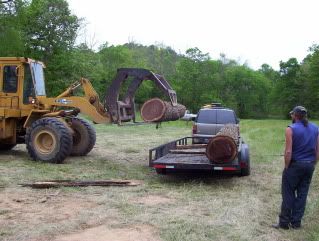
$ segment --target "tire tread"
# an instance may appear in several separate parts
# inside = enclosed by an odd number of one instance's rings
[[[80,124],[84,126],[88,134],[88,145],[86,145],[86,147],[79,150],[72,149],[71,154],[71,155],[76,156],[84,156],[88,154],[93,148],[96,142],[96,132],[95,130],[89,122],[83,119],[78,117],[75,117],[71,119],[73,120],[79,121]]]
[[[60,164],[58,163],[63,163],[64,159],[68,156],[70,155],[71,150],[70,146],[74,145],[73,144],[73,141],[72,136],[70,132],[65,125],[55,118],[53,118],[47,117],[49,118],[44,118],[37,120],[32,124],[30,128],[27,128],[26,136],[25,137],[27,150],[31,158],[36,161],[36,160]],[[40,126],[44,127],[49,126],[55,130],[60,138],[58,141],[60,142],[60,149],[55,156],[52,157],[46,160],[41,159],[37,154],[37,153],[32,143],[32,134],[34,129],[38,127],[39,126]]]

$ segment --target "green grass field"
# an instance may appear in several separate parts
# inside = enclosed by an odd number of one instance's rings
[[[241,134],[250,147],[252,173],[250,177],[200,175],[192,176],[178,175],[158,176],[148,165],[148,149],[178,138],[191,135],[191,123],[181,122],[163,123],[161,128],[155,129],[154,125],[129,126],[121,127],[113,125],[96,125],[97,135],[97,144],[87,157],[69,157],[64,165],[56,165],[34,162],[29,159],[24,145],[17,146],[12,151],[4,152],[0,155],[0,240],[131,240],[165,240],[169,241],[200,240],[271,240],[319,241],[319,177],[318,170],[315,171],[307,205],[303,229],[296,231],[289,231],[274,230],[270,227],[272,223],[276,222],[281,200],[280,190],[281,174],[283,166],[284,131],[290,121],[276,120],[241,120]],[[144,184],[136,187],[102,187],[70,188],[39,190],[21,187],[17,184],[50,179],[71,179],[82,180],[105,179],[129,179],[142,180]]]

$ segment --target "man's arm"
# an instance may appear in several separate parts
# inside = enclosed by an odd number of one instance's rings
[[[292,129],[289,127],[288,127],[285,132],[285,136],[286,140],[285,143],[285,152],[284,156],[285,164],[285,168],[288,168],[290,164],[292,155]],[[319,155],[318,156],[319,158]]]

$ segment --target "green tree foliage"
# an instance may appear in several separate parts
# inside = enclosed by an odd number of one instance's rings
[[[16,2],[11,2],[0,4],[0,56],[17,56],[24,52],[24,34],[22,30],[22,25],[24,18],[23,10],[24,8],[24,3],[20,1],[14,1]]]
[[[242,118],[257,117],[261,117],[265,115],[268,110],[268,96],[271,90],[270,81],[264,75],[252,70],[245,66],[235,66],[233,67],[226,68],[224,75],[224,85],[222,89],[222,98],[228,106],[232,107],[236,110],[238,115]]]
[[[301,92],[299,89],[299,102],[302,102],[309,109],[310,113],[313,117],[319,117],[319,111],[318,107],[319,101],[319,91],[318,93],[319,87],[319,45],[313,45],[309,50],[310,54],[304,59],[301,65],[300,72]]]
[[[61,90],[56,87],[58,82],[61,89],[65,87],[73,82],[72,59],[72,52],[78,29],[80,25],[80,20],[74,15],[72,15],[68,7],[68,3],[64,0],[57,0],[53,1],[47,0],[33,0],[27,7],[26,11],[28,16],[25,22],[24,28],[26,39],[25,44],[26,48],[25,53],[26,55],[43,61],[47,66],[46,76],[47,80],[47,87],[49,95],[57,95]]]
[[[315,117],[319,116],[318,106],[319,100],[318,87],[319,89],[319,49],[316,44],[309,49],[309,54],[300,64],[296,58],[291,58],[285,62],[281,61],[280,64],[279,78],[275,84],[272,92],[270,98],[275,111],[283,116],[287,117],[290,110],[297,105],[303,105],[307,107],[311,116]]]
[[[280,76],[279,72],[274,70],[271,66],[267,64],[263,64],[259,70],[259,72],[260,72],[267,78],[271,81],[274,86],[278,80]]]
[[[235,109],[240,117],[260,117],[265,115],[268,110],[268,96],[271,90],[271,82],[265,75],[259,72],[238,64],[232,60],[226,59],[225,55],[222,55],[220,60],[215,61],[210,59],[208,55],[202,53],[198,48],[193,48],[186,51],[186,56],[179,61],[177,65],[177,69],[174,86],[178,93],[179,100],[195,113],[202,105],[213,102],[221,102],[225,105]]]
[[[215,75],[218,71],[218,62],[210,60],[208,55],[203,53],[197,48],[191,48],[186,51],[186,56],[182,57],[176,66],[176,73],[174,79],[173,85],[176,90],[178,94],[178,98],[180,102],[185,104],[188,108],[194,112],[198,110],[202,105],[206,104],[218,99],[217,94],[217,89],[215,85],[216,81],[216,77]]]
[[[164,76],[177,92],[178,101],[194,112],[207,103],[220,102],[224,105],[235,109],[240,117],[249,118],[264,117],[270,114],[275,115],[287,116],[287,112],[294,106],[298,104],[305,105],[310,111],[313,116],[319,116],[318,106],[319,100],[319,46],[315,45],[310,48],[308,56],[300,63],[294,58],[280,62],[280,70],[277,71],[267,64],[263,64],[260,69],[256,71],[231,59],[227,58],[225,54],[220,54],[220,59],[214,60],[207,54],[196,47],[188,49],[184,54],[176,53],[171,47],[160,44],[145,46],[134,42],[130,42],[122,45],[110,45],[106,43],[100,46],[98,52],[91,49],[84,43],[75,45],[77,34],[82,21],[70,12],[67,0],[17,0],[6,3],[0,4],[0,56],[25,56],[44,61],[47,66],[46,72],[47,92],[51,97],[60,93],[72,83],[82,77],[89,78],[102,99],[107,88],[115,76],[117,69],[122,67],[145,68]],[[145,81],[137,92],[135,99],[138,105],[155,96],[163,97],[163,93],[150,81]],[[125,92],[130,80],[123,87],[121,94],[122,96]]]
[[[301,97],[301,93],[303,90],[303,83],[301,75],[301,67],[296,58],[291,58],[286,62],[280,61],[280,76],[275,86],[273,98],[273,103],[277,105],[277,110],[281,110],[283,115],[287,115],[287,114],[292,107],[297,104],[304,105],[303,101]]]
[[[17,0],[6,4],[0,4],[0,20],[2,24],[0,26],[0,38],[1,42],[0,51],[0,56],[25,56],[37,59],[43,61],[47,66],[46,76],[48,93],[54,95],[60,92],[62,88],[74,81],[69,78],[73,76],[70,64],[75,40],[77,36],[77,31],[80,25],[80,19],[70,13],[67,1],[63,0],[34,0],[30,1],[24,0]]]
[[[68,7],[68,3],[64,0],[56,0],[52,1],[46,0],[33,0],[27,9],[27,20],[24,27],[26,38],[26,45],[27,49],[26,53],[32,55],[32,57],[39,58],[46,62],[50,61],[51,56],[71,50],[75,41],[80,23],[78,18],[74,15],[72,15]]]

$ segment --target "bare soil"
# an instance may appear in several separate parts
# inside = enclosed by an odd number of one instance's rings
[[[146,205],[153,206],[161,204],[174,203],[176,201],[175,199],[164,196],[156,195],[150,195],[142,197],[141,197],[136,200],[133,200],[134,203],[142,204]]]
[[[123,227],[111,228],[107,226],[102,225],[97,227],[86,229],[84,231],[80,231],[74,234],[70,234],[58,237],[54,241],[86,241],[90,240],[99,241],[160,241],[161,239],[157,236],[155,228],[148,225],[139,225]]]

